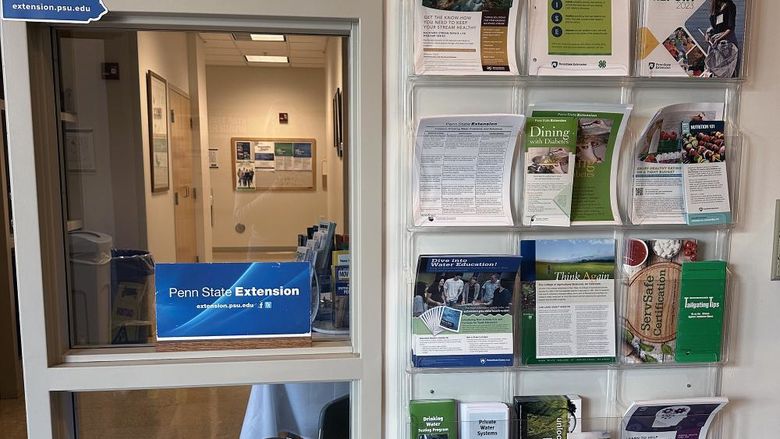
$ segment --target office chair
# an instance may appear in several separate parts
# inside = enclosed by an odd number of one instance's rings
[[[350,396],[346,395],[327,404],[321,411],[319,419],[319,434],[318,439],[350,439]],[[280,431],[277,436],[269,439],[304,439],[295,433]]]

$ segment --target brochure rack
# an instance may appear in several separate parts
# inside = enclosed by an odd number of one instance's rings
[[[410,190],[400,190],[396,204],[404,207],[403,243],[398,244],[402,260],[393,272],[405,290],[397,293],[394,313],[399,318],[388,325],[399,325],[396,351],[400,353],[397,368],[404,391],[398,396],[399,430],[405,439],[409,439],[409,401],[413,399],[456,399],[462,401],[502,401],[510,404],[514,395],[577,394],[583,398],[583,423],[592,425],[594,430],[609,430],[613,439],[620,438],[620,419],[633,401],[644,400],[720,396],[723,365],[728,361],[728,336],[739,293],[732,288],[731,275],[727,295],[723,348],[720,362],[701,364],[632,364],[621,362],[621,331],[616,327],[617,361],[611,364],[544,365],[521,365],[519,354],[520,337],[516,336],[515,366],[508,368],[425,369],[411,367],[411,297],[418,257],[425,254],[502,255],[519,255],[521,239],[611,238],[617,240],[616,299],[618,323],[625,312],[626,278],[620,269],[625,239],[690,238],[700,242],[698,260],[729,260],[731,230],[739,218],[739,184],[746,145],[739,133],[739,104],[742,80],[615,77],[449,76],[416,76],[413,67],[413,0],[405,0],[402,55],[405,77],[401,88],[404,95],[404,142],[395,149],[405,164],[387,177]],[[631,104],[633,108],[621,149],[618,184],[621,224],[612,226],[524,227],[521,223],[523,161],[518,149],[513,169],[512,198],[515,224],[507,227],[415,227],[412,212],[411,176],[414,163],[415,129],[421,117],[464,114],[527,114],[528,105],[549,102]],[[630,218],[632,186],[633,157],[639,134],[660,107],[684,102],[708,102],[723,103],[731,151],[728,163],[732,218],[732,224],[706,226],[634,224]],[[521,72],[526,72],[527,5],[524,1],[518,21],[518,60]],[[710,429],[709,439],[740,437],[730,430],[728,405]]]

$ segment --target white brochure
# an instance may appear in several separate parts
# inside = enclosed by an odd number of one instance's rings
[[[421,119],[417,128],[413,177],[413,213],[415,226],[509,226],[514,225],[510,198],[512,165],[518,137],[524,125],[525,117],[521,115],[498,114],[490,115],[437,116]]]

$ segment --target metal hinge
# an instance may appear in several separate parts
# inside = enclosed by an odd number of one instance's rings
[[[193,200],[196,200],[197,198],[197,188],[193,187],[192,190],[192,196]]]
[[[175,205],[179,205],[179,193],[177,192],[175,192],[175,198],[174,196],[175,200]]]
[[[190,121],[190,129],[194,129],[194,123],[193,118],[190,118],[189,123]]]
[[[171,123],[175,123],[175,113],[173,109],[171,109],[170,112],[170,121]]]

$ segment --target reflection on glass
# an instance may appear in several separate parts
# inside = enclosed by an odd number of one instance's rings
[[[310,261],[315,270],[312,299],[313,335],[349,339],[350,266],[347,191],[348,182],[347,113],[343,79],[343,37],[288,35],[281,41],[253,41],[248,33],[63,30],[57,32],[57,97],[60,113],[64,208],[67,217],[68,299],[73,346],[146,344],[155,343],[155,263],[258,262]],[[248,63],[244,55],[259,48],[284,51],[287,64]]]
[[[349,439],[350,412],[349,383],[332,383],[263,384],[259,385],[234,387],[194,388],[75,393],[78,437],[83,439],[162,438],[212,439],[219,438],[263,439],[290,438],[317,439]]]

